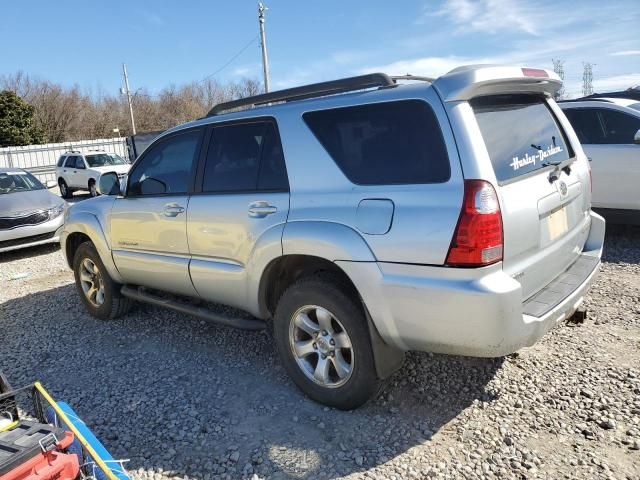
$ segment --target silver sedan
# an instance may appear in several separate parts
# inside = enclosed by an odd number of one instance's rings
[[[4,252],[17,249],[41,244],[58,242],[64,220],[64,213],[67,204],[59,197],[48,191],[49,181],[45,187],[38,179],[28,172],[21,169],[0,167],[0,252]]]

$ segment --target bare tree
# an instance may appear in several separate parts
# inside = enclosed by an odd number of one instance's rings
[[[12,90],[35,108],[35,120],[45,133],[47,142],[55,142],[108,137],[113,136],[113,128],[118,128],[122,136],[131,134],[127,110],[120,97],[108,95],[93,95],[82,92],[78,86],[66,87],[20,72],[0,77],[0,89]],[[170,85],[154,95],[143,89],[134,94],[133,102],[139,132],[161,130],[204,116],[215,104],[233,99],[254,95],[262,92],[262,85],[258,80],[248,79],[222,84],[214,79],[208,79],[200,82],[194,82],[180,86]]]

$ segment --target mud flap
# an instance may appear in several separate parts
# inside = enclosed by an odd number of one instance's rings
[[[367,320],[376,371],[379,379],[383,380],[389,377],[402,367],[405,357],[405,352],[394,347],[388,345],[381,337],[371,318],[366,305],[362,302]]]

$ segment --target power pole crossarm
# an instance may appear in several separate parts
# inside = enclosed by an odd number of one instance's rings
[[[266,42],[265,27],[264,25],[265,21],[265,16],[264,14],[267,8],[263,3],[258,3],[258,13],[260,33],[261,43],[262,56],[264,79],[264,85],[265,93],[268,93],[270,91],[270,87],[269,70],[267,52]]]
[[[136,129],[135,124],[132,103],[132,99],[129,84],[127,71],[126,64],[122,63],[125,87],[125,93],[127,97],[132,129],[132,135],[136,135]]]

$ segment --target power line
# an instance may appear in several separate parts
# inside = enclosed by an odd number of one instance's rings
[[[243,47],[223,65],[218,69],[211,74],[205,77],[199,81],[199,83],[204,82],[218,74],[222,71],[227,67],[241,55],[258,39],[259,35],[256,35]]]

